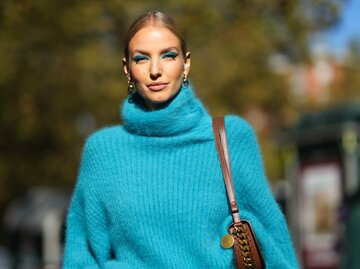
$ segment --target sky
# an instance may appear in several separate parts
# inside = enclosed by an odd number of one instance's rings
[[[326,40],[327,46],[329,46],[331,51],[337,54],[342,53],[346,50],[348,42],[354,39],[360,40],[360,0],[347,0],[345,2],[343,10],[341,15],[341,19],[338,25],[326,33]]]

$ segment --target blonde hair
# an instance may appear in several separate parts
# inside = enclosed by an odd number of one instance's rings
[[[184,58],[187,51],[187,47],[185,39],[179,26],[176,21],[166,14],[162,12],[158,11],[151,11],[144,14],[139,17],[132,23],[127,32],[125,36],[124,41],[123,52],[126,60],[128,60],[129,54],[129,44],[134,35],[140,30],[148,25],[152,25],[164,27],[171,31],[179,40],[182,53]]]

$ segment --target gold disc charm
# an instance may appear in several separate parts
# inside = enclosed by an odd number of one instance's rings
[[[224,235],[221,240],[221,246],[224,248],[228,249],[233,247],[234,243],[234,239],[231,235],[227,234],[228,235]]]

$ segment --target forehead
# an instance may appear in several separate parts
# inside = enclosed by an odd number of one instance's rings
[[[180,51],[180,42],[178,37],[172,32],[168,29],[164,27],[158,26],[147,26],[140,29],[132,38],[129,43],[129,51],[140,50],[152,50],[159,49],[167,47],[177,47]]]

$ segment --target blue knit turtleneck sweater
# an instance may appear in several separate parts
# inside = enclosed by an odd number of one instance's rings
[[[222,174],[212,131],[211,118],[199,100],[195,97],[191,87],[181,89],[179,94],[157,111],[147,111],[138,97],[134,97],[132,102],[125,101],[122,108],[123,125],[103,129],[90,136],[85,145],[79,174],[67,220],[66,242],[63,269],[137,269],[146,268],[167,269],[172,268],[197,269],[201,268],[220,269],[234,268],[233,249],[223,249],[220,244],[221,237],[227,233],[228,226],[232,221]],[[283,216],[272,196],[264,174],[255,136],[250,126],[240,118],[233,115],[225,118],[234,184],[241,217],[250,221],[259,241],[268,269],[298,268],[294,251]]]

